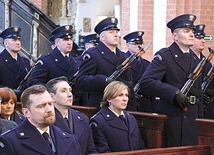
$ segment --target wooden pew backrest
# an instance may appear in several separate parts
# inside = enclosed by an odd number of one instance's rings
[[[117,152],[105,153],[95,154],[98,155],[211,155],[211,146],[200,145],[197,145],[193,146],[185,146],[179,147],[161,148],[151,149],[143,150],[131,151]]]
[[[138,123],[138,125],[141,131],[142,137],[144,141],[147,148],[150,149],[155,148],[159,148],[163,147],[162,139],[164,127],[164,121],[166,120],[167,116],[162,114],[152,113],[141,112],[131,111],[127,111],[135,117]]]

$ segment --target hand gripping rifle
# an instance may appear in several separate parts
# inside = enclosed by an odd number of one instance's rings
[[[143,48],[140,46],[138,46],[139,50],[137,53],[131,55],[124,61],[123,62],[123,63],[118,66],[117,67],[115,71],[114,71],[110,77],[107,78],[111,80],[116,80],[130,65],[132,61],[139,57],[143,55],[148,48],[150,47],[152,42],[151,42],[144,48]]]
[[[42,66],[43,64],[44,63],[40,60],[39,59],[36,63],[30,70],[26,75],[23,80],[22,80],[17,88],[18,91],[22,92],[25,88],[27,83],[27,79],[28,79],[32,71],[35,67],[36,65],[40,63]]]
[[[201,84],[201,89],[202,93],[206,93],[205,92],[209,84],[213,78],[214,74],[214,66],[213,64],[206,76],[204,77],[202,85]]]
[[[188,77],[188,79],[184,85],[181,89],[181,93],[182,93],[187,97],[188,94],[191,88],[195,82],[196,80],[201,74],[203,67],[205,64],[205,63],[210,61],[214,55],[214,51],[210,48],[208,48],[210,53],[209,54],[207,57],[202,59],[198,64],[194,70]],[[183,111],[187,111],[188,109],[186,106],[183,110]]]

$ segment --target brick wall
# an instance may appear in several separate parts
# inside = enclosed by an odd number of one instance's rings
[[[39,8],[47,15],[48,11],[47,10],[48,0],[30,0],[28,1],[34,4]]]

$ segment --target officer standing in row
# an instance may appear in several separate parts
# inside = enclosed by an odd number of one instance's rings
[[[94,106],[100,109],[100,102],[102,101],[103,91],[107,84],[113,80],[108,78],[116,69],[127,57],[124,52],[123,52],[117,48],[119,41],[118,31],[121,30],[117,27],[118,21],[115,17],[111,17],[105,19],[98,23],[94,30],[96,33],[100,35],[100,41],[97,46],[89,49],[84,53],[83,57],[83,61],[80,67],[79,74],[78,74],[76,83],[78,88],[82,90],[90,93],[90,97],[88,103],[89,106]],[[122,73],[117,80],[123,81],[125,83],[130,87],[131,92],[130,101],[128,105],[127,109],[132,110],[136,110],[136,106],[134,98],[133,85],[132,80],[131,71],[132,70],[128,69]]]
[[[85,51],[92,47],[95,47],[99,42],[99,35],[95,33],[93,34],[87,35],[82,38],[83,40],[84,45],[85,49]],[[82,56],[84,54],[83,52]]]
[[[55,39],[55,43],[56,47],[49,53],[47,54],[43,54],[38,60],[39,63],[37,63],[30,76],[29,75],[28,86],[30,86],[36,84],[41,84],[45,85],[50,79],[61,76],[65,76],[69,79],[77,72],[79,64],[78,63],[70,54],[73,46],[73,34],[75,33],[73,27],[70,25],[67,25],[56,28],[51,34]]]
[[[19,53],[21,49],[21,34],[20,36],[21,28],[19,27],[10,27],[6,29],[0,34],[1,39],[2,37],[3,39],[3,43],[5,48],[0,54],[0,87],[8,87],[12,89],[16,92],[17,97],[19,97],[20,93],[17,89],[20,83],[24,78],[29,71],[30,69],[30,62],[27,58],[23,57],[20,56]]]
[[[174,41],[168,48],[164,48],[159,51],[155,54],[154,58],[144,73],[140,81],[140,88],[143,93],[160,97],[160,100],[157,106],[157,111],[158,113],[167,115],[167,119],[164,123],[164,136],[163,140],[166,147],[178,146],[193,145],[198,145],[198,138],[197,127],[193,121],[197,118],[198,110],[198,105],[194,103],[190,104],[186,96],[180,91],[183,86],[187,80],[189,75],[193,72],[198,62],[193,56],[190,51],[191,51],[190,47],[194,44],[194,28],[195,30],[194,21],[196,20],[196,16],[191,14],[184,14],[176,17],[167,23],[167,27],[171,29],[172,35]]]
[[[135,54],[140,51],[139,47],[139,45],[142,49],[144,44],[143,42],[143,38],[144,32],[142,31],[134,31],[136,32],[132,32],[123,37],[123,38],[126,42],[126,47],[127,45],[128,50],[126,53],[126,54],[128,57],[132,55],[133,54]],[[141,77],[148,66],[150,62],[148,60],[144,59],[141,57],[140,57],[136,59],[131,63],[131,68],[133,81],[134,85],[136,85]],[[149,95],[139,95],[137,99],[136,99],[138,103],[137,108],[138,111],[149,112],[153,112],[157,111],[155,109],[156,105],[155,98]]]
[[[205,26],[204,24],[203,24],[196,25],[196,28],[194,32],[195,37],[194,40],[194,44],[191,48],[191,49],[193,52],[193,56],[198,62],[199,63],[205,57],[202,53],[205,47],[205,42],[204,38],[206,34],[205,35],[204,28],[205,30]],[[196,84],[199,84],[193,87],[198,89],[191,89],[190,92],[191,93],[197,97],[197,103],[199,107],[198,110],[198,116],[199,118],[203,118],[203,106],[204,108],[203,99],[203,94],[201,90],[201,85],[205,76],[207,75],[207,73],[211,67],[213,65],[209,62],[206,62],[205,66],[203,68],[202,73],[198,79]]]

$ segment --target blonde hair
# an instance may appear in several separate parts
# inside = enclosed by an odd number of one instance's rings
[[[124,82],[118,81],[114,81],[110,83],[109,83],[104,90],[103,99],[103,100],[100,105],[100,107],[109,106],[109,104],[108,100],[111,99],[112,99],[118,96],[123,91],[121,90],[127,89],[129,93],[129,89],[128,86],[123,83]]]

